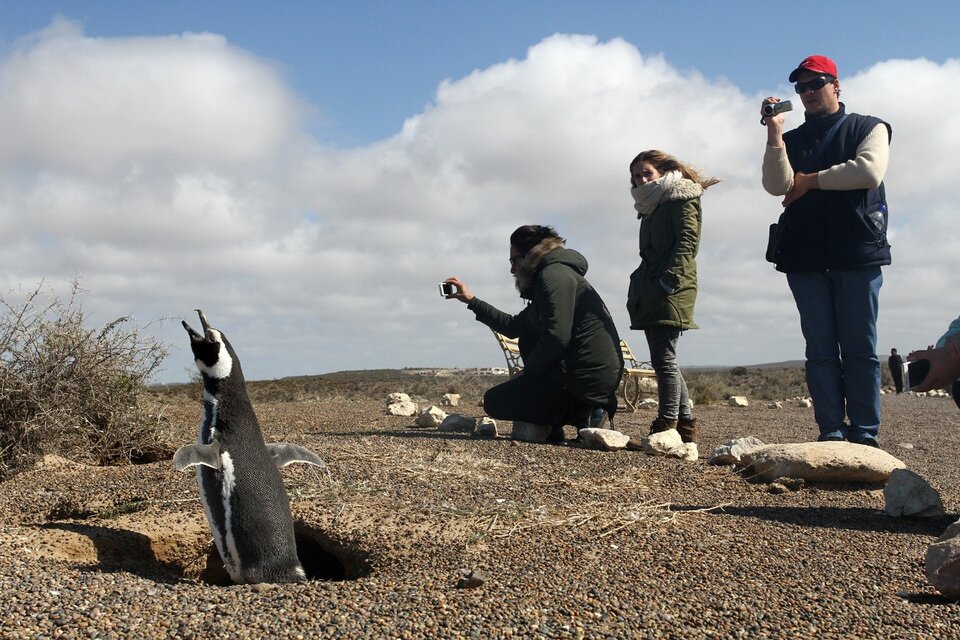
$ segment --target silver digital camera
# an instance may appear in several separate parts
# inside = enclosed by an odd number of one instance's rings
[[[446,282],[438,284],[439,291],[441,296],[446,297],[457,293],[457,289],[455,285],[451,283],[444,283]]]
[[[765,116],[773,116],[784,112],[791,111],[793,108],[790,100],[784,100],[782,101],[763,105],[762,110],[762,114]]]

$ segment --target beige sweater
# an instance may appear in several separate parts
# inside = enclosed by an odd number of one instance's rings
[[[858,147],[856,158],[817,172],[819,187],[824,190],[848,190],[876,188],[882,182],[889,163],[889,141],[886,127],[881,122],[871,130]],[[793,187],[794,171],[789,162],[785,146],[774,147],[766,144],[762,168],[762,183],[765,190],[772,195],[783,196]]]

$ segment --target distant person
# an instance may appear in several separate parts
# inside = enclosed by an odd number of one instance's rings
[[[698,428],[692,413],[687,386],[677,364],[676,353],[678,339],[684,330],[698,328],[693,319],[697,288],[696,258],[701,236],[701,196],[704,190],[720,180],[703,176],[664,151],[648,150],[637,155],[630,164],[631,191],[640,222],[639,237],[640,266],[630,275],[627,305],[632,329],[644,331],[658,385],[659,405],[657,417],[650,426],[649,434],[676,429],[684,442],[697,442]]]
[[[890,357],[888,359],[888,367],[896,390],[896,394],[901,394],[903,390],[903,367],[904,363],[903,359],[898,353],[896,348],[892,348]]]
[[[922,392],[938,389],[951,388],[951,393],[956,404],[960,408],[960,358],[960,316],[950,324],[946,333],[940,337],[936,344],[923,350],[916,350],[909,353],[906,359],[911,363],[922,360],[927,360],[930,364],[929,371],[921,382],[913,386],[912,390]]]
[[[487,391],[484,397],[484,412],[496,419],[520,421],[552,427],[549,441],[559,442],[564,440],[563,425],[574,425],[577,429],[602,426],[614,417],[617,407],[617,394],[623,367],[619,336],[611,316],[599,295],[584,277],[588,267],[587,260],[579,253],[565,247],[565,241],[550,226],[528,225],[517,228],[510,237],[510,269],[520,296],[529,303],[516,316],[506,313],[475,297],[463,281],[453,276],[445,281],[456,286],[456,291],[446,297],[464,301],[479,321],[507,337],[518,338],[524,368],[522,373]]]
[[[788,76],[805,109],[805,123],[783,134],[784,114],[762,118],[767,130],[767,143],[763,160],[763,187],[772,195],[783,196],[784,210],[769,250],[777,269],[785,273],[799,312],[801,327],[806,343],[806,380],[813,400],[820,441],[848,441],[879,448],[880,406],[880,362],[876,353],[878,302],[882,281],[881,266],[891,263],[890,245],[887,240],[887,206],[883,181],[888,164],[891,127],[879,118],[847,112],[839,100],[840,88],[836,64],[824,55],[813,55],[803,60]],[[776,97],[767,97],[761,107],[781,100]]]

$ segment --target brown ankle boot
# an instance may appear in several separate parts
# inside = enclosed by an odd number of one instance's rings
[[[650,427],[649,434],[651,435],[672,429],[676,429],[678,424],[676,420],[672,421],[662,417],[657,417],[652,423]]]
[[[694,418],[680,418],[676,424],[676,428],[681,436],[681,440],[686,443],[696,443],[699,436],[698,429],[696,424],[697,420]]]

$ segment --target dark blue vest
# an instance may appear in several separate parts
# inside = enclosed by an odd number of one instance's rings
[[[813,189],[788,206],[780,220],[778,245],[774,257],[777,270],[784,272],[855,268],[891,264],[890,246],[887,240],[888,213],[883,183],[878,188],[841,191]],[[813,173],[856,158],[857,149],[867,135],[879,124],[883,124],[891,135],[890,125],[877,118],[851,113],[841,125],[833,138],[817,158],[816,153],[820,141],[831,127],[846,111],[842,103],[839,112],[823,118],[810,118],[801,126],[783,135],[789,161],[794,171]]]

